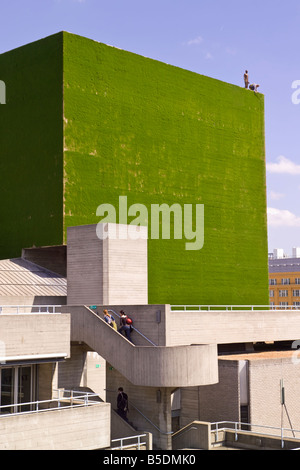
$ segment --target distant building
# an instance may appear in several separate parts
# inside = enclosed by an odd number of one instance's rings
[[[273,256],[269,256],[269,297],[271,306],[291,307],[291,306],[299,308],[300,304],[300,248],[293,248],[292,257],[287,257],[282,250],[274,250]]]

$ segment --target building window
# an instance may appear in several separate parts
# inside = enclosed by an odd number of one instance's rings
[[[241,429],[248,431],[249,431],[249,427],[250,415],[249,405],[243,405],[240,407],[241,423],[245,423],[244,424],[244,425],[242,424]]]
[[[279,302],[279,305],[283,307],[288,306],[288,302]]]
[[[285,279],[281,279],[281,284],[284,285],[289,285],[290,283],[290,278],[283,278]]]
[[[272,297],[274,297],[274,290],[270,290],[269,292],[269,296]]]
[[[270,285],[277,285],[277,279],[270,279],[269,282]]]
[[[288,297],[288,290],[279,290],[279,297]]]
[[[300,291],[298,288],[297,290],[293,290],[293,297],[299,297],[300,295]]]
[[[296,278],[295,280],[295,284],[300,285],[300,278]]]
[[[31,409],[31,405],[27,404],[35,399],[36,377],[36,365],[27,365],[23,366],[4,367],[0,369],[0,414],[4,414],[28,411]],[[16,406],[23,403],[25,404],[22,406]]]

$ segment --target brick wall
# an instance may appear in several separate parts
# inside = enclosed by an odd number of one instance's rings
[[[300,410],[299,406],[300,394],[300,365],[299,361],[293,361],[293,353],[290,353],[290,357],[281,358],[275,359],[250,361],[249,368],[250,400],[250,414],[252,424],[260,424],[270,426],[281,427],[282,410],[283,412],[283,427],[290,428],[290,420],[294,429],[300,429]],[[285,399],[286,409],[282,409],[280,397],[280,382],[282,378],[285,390]],[[288,437],[292,437],[289,432]]]
[[[219,360],[219,384],[197,387],[186,388],[182,389],[181,400],[181,427],[186,425],[195,420],[213,422],[226,420],[235,421],[239,421],[240,415],[239,380],[239,361],[227,361]]]

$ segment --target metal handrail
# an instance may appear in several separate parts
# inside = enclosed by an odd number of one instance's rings
[[[68,397],[60,397],[47,400],[27,402],[23,403],[15,403],[7,405],[0,405],[0,419],[3,417],[9,417],[23,414],[27,414],[40,412],[51,411],[61,409],[61,402],[68,400]],[[87,392],[83,394],[80,392],[74,392],[77,393],[81,393],[81,395],[76,397],[69,398],[70,402],[70,406],[64,405],[63,408],[68,408],[93,405],[99,404],[99,401],[94,400],[90,400],[91,397],[99,397],[99,395],[93,393]],[[23,407],[28,406],[32,407],[35,406],[35,408],[27,411],[23,411],[3,414],[1,412],[2,409],[11,408],[15,409],[19,407]],[[44,408],[40,408],[41,405],[46,403],[57,403],[57,407]],[[73,404],[75,399],[82,403]]]
[[[170,305],[171,311],[207,311],[219,309],[232,311],[235,310],[249,310],[253,311],[258,309],[275,310],[300,310],[297,306],[291,305]]]
[[[78,391],[70,389],[60,388],[56,389],[52,389],[52,392],[58,392],[58,395],[57,400],[61,400],[66,399],[75,400],[80,399],[83,397],[87,398],[92,397],[96,397],[100,399],[101,401],[100,395],[93,392],[83,392],[82,390]],[[69,393],[70,395],[69,397],[65,396],[61,397],[61,393],[66,394],[64,393]],[[80,396],[76,396],[77,393]]]
[[[140,335],[153,346],[158,347],[155,343],[154,343],[142,333],[136,328],[137,327],[132,326],[133,330],[135,331]],[[108,309],[108,312],[112,312],[115,315],[120,319],[121,316],[118,313],[111,309]]]
[[[13,314],[44,314],[55,313],[57,314],[62,312],[56,312],[55,309],[61,309],[61,305],[0,305],[0,314],[4,314],[3,309],[7,310],[8,309],[14,309],[16,313],[10,313]],[[25,309],[39,309],[36,311],[24,312]],[[5,314],[11,314],[9,313],[5,311]],[[42,311],[45,310],[46,308],[46,311]]]
[[[128,399],[128,404],[134,408],[138,413],[154,427],[160,434],[167,435],[173,435],[174,433],[173,431],[169,432],[162,431],[161,429],[160,429],[146,416],[131,402]],[[105,389],[105,391],[116,393],[118,393],[114,390]]]
[[[146,440],[145,442],[141,442],[141,438],[146,437],[146,434],[141,434],[139,435],[126,437],[124,438],[120,438],[111,440],[111,443],[116,442],[120,442],[121,445],[118,447],[111,447],[110,451],[111,450],[122,450],[130,448],[135,447],[137,446],[137,450],[140,450],[141,445],[145,445],[147,444]],[[125,445],[123,445],[123,442],[131,439],[137,439],[138,442],[136,443]]]
[[[162,431],[161,429],[160,429],[147,417],[133,404],[129,401],[129,404],[145,419],[161,434],[166,435],[173,435],[174,433],[173,431],[169,432]]]
[[[175,433],[173,435],[173,439],[175,439],[182,436],[183,435],[191,431],[192,430],[198,430],[198,429],[195,425],[194,427],[192,422],[191,425],[186,426],[186,428],[183,428],[179,430]]]
[[[152,345],[152,346],[157,347],[159,347],[154,343],[142,333],[136,328],[137,327],[132,326],[133,330],[136,332]],[[121,316],[118,313],[111,309],[107,309],[108,312],[111,312],[120,319]],[[94,311],[91,308],[86,306],[90,311]]]
[[[215,430],[211,429],[211,431],[216,433],[216,439],[218,442],[218,432],[223,431],[230,431],[234,430],[235,434],[235,441],[239,440],[238,439],[238,431],[242,431],[244,433],[250,434],[254,431],[249,431],[244,429],[242,430],[240,426],[249,426],[252,428],[258,428],[271,429],[275,430],[280,431],[281,445],[283,449],[284,445],[284,431],[295,433],[300,433],[300,430],[296,430],[287,428],[271,426],[261,425],[256,425],[249,423],[238,422],[228,421],[222,421],[218,422],[211,423],[211,426],[216,426]],[[279,437],[275,434],[265,433],[260,433],[260,435],[264,436]],[[219,426],[224,424],[230,424],[234,426],[231,427],[224,426],[220,428]],[[299,440],[298,438],[292,437],[289,439]]]

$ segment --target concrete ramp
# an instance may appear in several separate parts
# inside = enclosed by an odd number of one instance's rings
[[[83,342],[100,355],[115,368],[133,384],[138,386],[161,387],[187,387],[214,384],[218,382],[218,362],[216,345],[194,345],[169,347],[159,346],[136,346],[131,343],[123,336],[110,327],[107,323],[94,312],[85,306],[65,306],[66,312],[71,313],[71,342]]]

